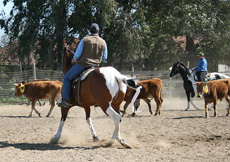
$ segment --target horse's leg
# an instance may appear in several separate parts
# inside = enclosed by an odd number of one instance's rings
[[[194,97],[191,97],[190,102],[191,100],[191,103],[195,109],[199,110],[199,109],[193,102]]]
[[[187,111],[190,107],[190,92],[188,91],[186,91],[187,103],[187,108],[184,110]]]
[[[106,112],[113,120],[115,124],[115,127],[114,132],[112,138],[112,139],[116,139],[121,145],[127,148],[131,148],[131,147],[127,145],[125,139],[122,139],[120,136],[120,129],[121,119],[121,115],[114,110],[111,106],[111,105],[107,108]]]
[[[61,108],[61,114],[62,114],[58,130],[54,138],[51,139],[50,143],[57,143],[60,138],[64,124],[64,123],[66,119],[70,108]]]
[[[34,109],[35,111],[39,116],[40,117],[41,117],[39,112],[40,111],[36,110],[35,106],[36,102],[36,100],[32,100],[31,111],[29,115],[29,117],[32,117],[32,113]]]
[[[99,140],[99,139],[93,126],[92,120],[90,116],[90,107],[84,107],[84,108],[86,115],[86,120],[89,126],[91,133],[93,137],[93,141],[95,142]]]
[[[116,112],[115,111],[110,105],[107,110],[106,111],[106,112],[113,120],[115,124],[115,129],[113,134],[112,139],[117,139],[118,141],[121,140],[120,133],[120,127],[121,119],[121,115]]]
[[[195,92],[194,89],[191,93],[191,97],[190,100],[193,107],[198,110],[199,109],[193,102],[193,100],[195,96]],[[196,90],[196,87],[195,88]]]

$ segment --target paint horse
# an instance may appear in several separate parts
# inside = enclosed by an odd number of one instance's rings
[[[190,107],[190,101],[192,105],[195,109],[199,109],[198,108],[193,102],[193,99],[195,95],[196,89],[196,82],[197,82],[195,78],[195,73],[191,70],[186,67],[182,62],[177,62],[175,63],[174,63],[171,69],[170,73],[170,77],[172,77],[179,73],[181,76],[183,80],[183,85],[186,93],[187,101],[187,108],[184,110],[188,110]],[[206,81],[214,80],[223,79],[229,78],[230,77],[226,75],[221,73],[216,73],[216,72],[214,73],[208,73],[206,77]]]
[[[123,147],[128,148],[132,148],[126,143],[125,139],[122,139],[120,135],[120,126],[121,122],[120,107],[121,104],[124,99],[127,87],[128,86],[135,89],[138,87],[135,81],[131,79],[126,77],[118,72],[115,68],[111,67],[101,67],[95,69],[91,72],[88,75],[85,79],[81,81],[79,88],[78,85],[78,81],[72,88],[72,95],[70,99],[70,104],[73,105],[68,108],[61,108],[61,114],[62,114],[59,127],[55,137],[51,139],[51,143],[56,143],[60,138],[62,132],[63,126],[67,117],[69,110],[72,106],[80,106],[84,108],[86,115],[86,120],[89,126],[91,133],[93,137],[93,141],[98,141],[99,139],[95,130],[93,126],[92,120],[90,116],[90,106],[99,106],[106,115],[110,116],[113,120],[115,124],[115,129],[111,139],[116,139]],[[73,57],[73,53],[65,48],[64,52],[63,63],[63,72],[65,73],[71,64],[70,62]],[[80,91],[78,93],[78,87]]]

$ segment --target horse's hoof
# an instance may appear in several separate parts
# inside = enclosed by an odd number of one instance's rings
[[[131,115],[132,117],[136,117],[136,113],[132,113]]]
[[[125,140],[126,139],[120,139],[120,143],[123,147],[128,149],[132,149],[132,147],[127,144]]]
[[[132,147],[125,143],[121,143],[122,146],[127,149],[132,149]]]
[[[49,144],[57,144],[59,139],[60,138],[54,137],[52,139],[51,137]]]
[[[190,108],[186,108],[185,111],[188,111],[189,109]]]
[[[99,140],[98,136],[94,136],[93,138],[93,142],[98,142]]]

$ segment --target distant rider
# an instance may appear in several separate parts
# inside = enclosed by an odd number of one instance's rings
[[[207,71],[207,60],[205,59],[204,54],[205,53],[201,52],[197,55],[199,59],[198,66],[194,68],[191,69],[196,72],[197,77],[198,81],[205,81],[205,78],[207,74],[208,69]]]

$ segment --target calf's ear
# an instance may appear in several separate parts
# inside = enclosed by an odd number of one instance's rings
[[[21,85],[22,84],[28,83],[25,81],[21,81]]]

